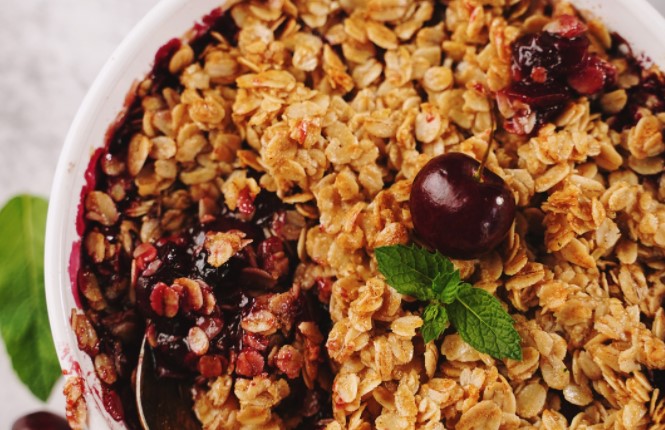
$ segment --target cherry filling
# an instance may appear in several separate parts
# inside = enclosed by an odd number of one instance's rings
[[[625,57],[627,62],[629,72],[639,79],[639,83],[626,89],[628,99],[624,108],[616,116],[607,119],[612,128],[618,131],[634,126],[642,118],[642,109],[649,109],[653,114],[665,112],[665,76],[658,70],[648,67],[635,57],[629,44],[619,35],[615,33],[612,36],[612,48],[611,55]]]
[[[136,246],[128,261],[120,256],[100,265],[87,261],[80,273],[79,287],[83,289],[89,307],[95,307],[86,288],[93,278],[105,285],[123,281],[121,274],[131,272],[129,293],[96,313],[91,313],[101,341],[89,353],[94,356],[101,353],[111,357],[119,370],[117,382],[102,387],[105,406],[117,420],[125,419],[133,429],[135,413],[131,396],[130,380],[142,334],[146,332],[146,337],[154,352],[156,373],[159,377],[187,379],[195,386],[225,374],[247,378],[264,375],[287,379],[291,393],[278,408],[282,417],[303,416],[300,428],[314,428],[319,421],[330,416],[329,395],[315,381],[320,368],[326,373],[323,340],[331,322],[318,288],[303,292],[292,280],[298,261],[286,212],[292,209],[273,194],[264,190],[251,200],[252,214],[224,210],[202,222],[195,223],[178,234]],[[307,416],[300,413],[303,398],[306,402]],[[113,231],[104,231],[108,240],[115,240]],[[218,241],[232,247],[228,253]]]
[[[263,191],[254,197],[247,189],[239,192],[237,212],[225,210],[198,218],[195,206],[184,209],[185,227],[176,235],[162,238],[154,243],[140,243],[138,230],[123,231],[123,221],[133,221],[131,213],[141,210],[143,202],[132,178],[120,168],[127,156],[127,148],[132,136],[141,129],[143,113],[140,97],[132,93],[126,100],[126,113],[108,130],[105,147],[95,154],[86,173],[87,185],[82,192],[79,227],[83,237],[93,232],[115,251],[98,262],[83,251],[76,284],[82,297],[85,316],[75,319],[80,347],[93,358],[103,356],[117,372],[116,378],[102,381],[101,394],[105,408],[118,421],[123,420],[130,429],[139,429],[132,380],[144,332],[153,349],[158,376],[189,379],[195,387],[203,387],[207,381],[223,374],[249,378],[262,374],[287,379],[291,392],[277,407],[282,418],[302,417],[298,428],[317,428],[319,422],[331,416],[330,395],[316,382],[318,371],[327,372],[323,334],[330,329],[329,315],[317,289],[306,292],[291,284],[298,259],[295,252],[294,229],[302,227],[289,224],[287,213],[289,209],[275,194]],[[216,9],[196,25],[190,45],[197,57],[214,40],[212,33],[221,34],[232,44],[236,44],[237,28],[230,16]],[[94,189],[101,190],[113,197],[119,213],[118,221],[110,227],[87,221],[82,216],[86,194]],[[150,93],[157,93],[166,87],[180,89],[179,77],[169,72],[169,61],[182,44],[174,39],[163,46],[155,56]],[[240,246],[228,255],[210,260],[210,246],[205,246],[208,237],[237,238]],[[124,249],[128,242],[136,247],[130,256]]]
[[[65,419],[49,412],[44,411],[40,411],[23,416],[16,420],[10,430],[70,430],[70,427]]]
[[[593,53],[589,53],[589,40],[586,36],[586,27],[578,18],[568,15],[562,15],[545,26],[541,33],[523,35],[512,44],[511,84],[497,94],[500,108],[506,117],[504,128],[510,132],[518,134],[529,134],[562,112],[568,102],[578,96],[591,96],[613,85],[616,79],[616,70],[611,64]]]
[[[136,305],[148,322],[148,340],[156,351],[158,373],[163,376],[180,377],[192,374],[204,374],[211,378],[215,372],[210,367],[226,370],[228,366],[235,366],[235,372],[243,376],[251,377],[262,373],[271,337],[279,329],[282,339],[292,338],[295,323],[308,319],[303,304],[305,297],[298,289],[289,289],[289,283],[296,259],[295,255],[287,255],[292,244],[286,244],[278,236],[266,237],[257,225],[229,217],[224,217],[210,223],[195,226],[179,236],[162,238],[153,245],[143,244],[135,251],[136,285]],[[205,246],[206,238],[218,232],[239,232],[252,242],[219,267],[209,264],[209,252]],[[249,327],[254,332],[243,330],[242,324]]]
[[[306,399],[308,412],[300,428],[309,428],[328,415],[328,394],[303,374],[323,363],[321,330],[328,328],[327,312],[322,312],[317,290],[303,292],[292,280],[298,259],[294,252],[295,243],[279,236],[279,230],[264,227],[281,225],[287,207],[264,190],[253,203],[251,219],[240,213],[228,213],[210,222],[195,225],[180,235],[162,238],[155,243],[138,245],[133,256],[133,268],[137,307],[147,324],[147,339],[155,353],[156,371],[160,377],[207,379],[226,374],[250,378],[263,374],[272,375],[289,380],[291,393],[280,408],[285,417],[297,412],[299,400]],[[209,243],[210,238],[239,238],[243,246],[220,265],[210,258],[217,251]]]

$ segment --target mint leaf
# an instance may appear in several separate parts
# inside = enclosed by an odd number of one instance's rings
[[[450,260],[437,252],[436,255],[443,260],[442,268],[436,275],[433,281],[432,287],[439,297],[447,290],[448,290],[447,296],[456,294],[456,290],[461,282],[459,271],[456,269]]]
[[[413,245],[409,247],[402,245],[375,248],[375,254],[377,259],[379,270],[384,276],[389,285],[402,294],[408,295],[423,301],[434,298],[434,281],[438,274],[447,273],[454,269],[451,262],[437,252],[431,253],[424,249]]]
[[[514,322],[511,317],[502,307],[499,301],[493,296],[484,290],[468,286],[460,289],[456,300],[447,306],[448,316],[462,338],[475,349],[499,359],[508,358],[515,360],[522,360],[522,353],[520,345],[520,337],[514,326]]]
[[[47,201],[38,197],[20,195],[10,200],[0,212],[0,236],[2,243],[0,250],[0,324],[0,332],[15,371],[23,383],[41,400],[46,400],[60,375],[60,369],[51,335],[45,301],[43,270],[45,225],[47,206]]]
[[[429,304],[422,313],[423,325],[421,328],[421,334],[425,343],[427,343],[438,338],[443,332],[449,324],[448,316],[445,308],[437,304]]]
[[[501,303],[490,294],[461,281],[460,274],[449,259],[437,252],[432,253],[415,245],[409,246],[397,245],[377,248],[375,250],[379,270],[391,286],[400,293],[428,303],[421,316],[423,323],[421,334],[426,343],[438,338],[447,327],[451,323],[467,343],[479,351],[500,359],[505,358],[522,359],[519,334],[515,330],[511,316],[501,307]]]
[[[439,274],[435,277],[433,285],[434,290],[437,292],[437,296],[440,301],[446,304],[452,303],[456,298],[460,289],[464,286],[470,285],[462,282],[461,281],[459,271],[455,270],[453,274]]]

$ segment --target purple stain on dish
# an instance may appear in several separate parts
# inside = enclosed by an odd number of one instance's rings
[[[77,239],[72,245],[68,266],[69,280],[70,278],[72,296],[78,309],[82,308],[82,303],[80,297],[78,285],[78,275],[80,267],[81,255],[81,241]]]

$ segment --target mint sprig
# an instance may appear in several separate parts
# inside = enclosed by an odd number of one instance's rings
[[[420,332],[426,343],[438,338],[451,322],[464,341],[480,352],[488,354],[498,359],[509,358],[515,360],[522,360],[521,339],[514,327],[514,321],[496,298],[487,292],[462,281],[459,273],[448,258],[437,252],[432,253],[420,247],[398,245],[375,248],[375,253],[380,271],[390,286],[400,293],[428,303],[422,313],[423,325]]]

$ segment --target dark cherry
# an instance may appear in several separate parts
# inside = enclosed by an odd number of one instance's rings
[[[410,196],[410,207],[415,230],[422,240],[445,255],[455,258],[468,259],[477,257],[493,249],[506,237],[515,217],[515,203],[513,195],[499,176],[485,168],[477,178],[481,163],[463,153],[449,153],[432,158],[415,177]]]
[[[43,412],[37,412],[26,415],[16,420],[12,426],[11,430],[71,430],[66,420],[59,416],[49,412],[41,411]]]

